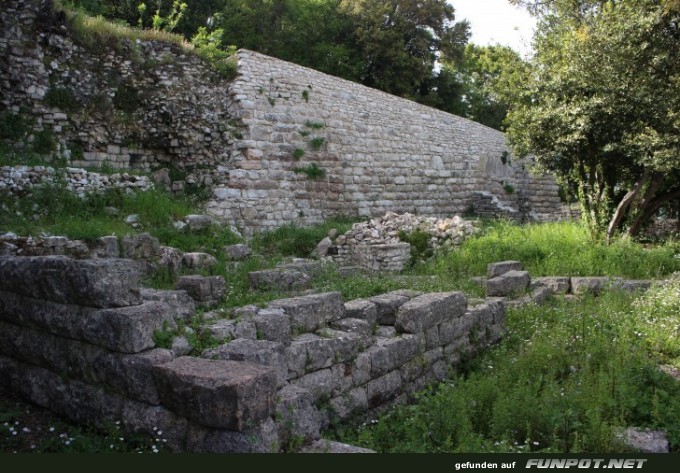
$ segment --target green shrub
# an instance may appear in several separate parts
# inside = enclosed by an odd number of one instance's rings
[[[323,137],[314,137],[309,141],[310,145],[313,150],[318,150],[323,146],[326,141],[327,140]]]
[[[293,159],[297,161],[298,160],[299,160],[304,156],[305,152],[304,150],[300,148],[296,148],[293,153]]]
[[[72,113],[78,111],[81,107],[81,105],[74,94],[70,89],[63,87],[52,86],[47,91],[44,99],[46,104],[51,107],[57,108],[65,112]]]
[[[141,99],[139,95],[139,91],[134,87],[126,84],[120,84],[118,87],[112,100],[114,107],[119,110],[128,114],[132,114],[140,108],[141,104]]]
[[[53,131],[50,129],[46,128],[34,134],[34,139],[32,145],[32,149],[37,153],[43,155],[51,154],[55,150],[56,144],[56,138]]]
[[[402,230],[398,231],[398,238],[402,241],[411,244],[411,252],[412,264],[419,260],[427,259],[433,255],[433,251],[430,245],[430,235],[421,229],[417,229],[409,233]]]
[[[7,112],[3,112],[0,116],[0,139],[6,139],[15,142],[17,142],[23,139],[29,131],[30,125],[24,115],[11,113]]]
[[[323,178],[326,176],[326,170],[321,168],[315,163],[312,163],[308,165],[303,167],[297,167],[293,168],[293,172],[298,173],[306,174],[308,178],[315,180]]]

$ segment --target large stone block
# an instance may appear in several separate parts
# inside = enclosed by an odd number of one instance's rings
[[[286,299],[276,300],[270,303],[270,307],[281,309],[290,317],[291,329],[300,333],[315,331],[325,326],[330,322],[344,318],[345,314],[342,298],[340,292],[330,292]]]
[[[226,256],[229,261],[241,261],[247,259],[251,255],[252,251],[247,245],[243,244],[235,244],[237,245],[224,246],[223,250]]]
[[[331,325],[334,329],[359,335],[364,345],[364,349],[370,343],[374,327],[365,320],[354,318],[345,318],[331,323]]]
[[[320,413],[314,404],[316,400],[312,393],[300,386],[290,385],[281,389],[278,394],[279,399],[276,406],[275,421],[281,446],[284,447],[292,445],[296,440],[305,442],[319,438],[321,429],[326,426],[325,416]]]
[[[292,337],[291,332],[290,317],[284,313],[283,309],[278,309],[268,308],[258,310],[255,315],[251,316],[251,320],[255,325],[258,339],[262,339],[272,341],[279,342],[285,345],[289,345]]]
[[[368,410],[368,400],[365,387],[359,387],[347,391],[339,396],[335,397],[330,400],[330,406],[333,414],[339,418],[339,420],[344,420],[355,414],[362,413]]]
[[[385,375],[371,381],[366,385],[368,402],[369,408],[375,408],[385,403],[398,394],[402,385],[402,381],[401,376],[398,370],[385,374]]]
[[[14,293],[28,297],[66,304],[73,304],[101,308],[123,307],[141,304],[139,269],[136,264],[130,260],[108,259],[76,260],[61,256],[47,256],[45,257],[8,257],[0,259],[0,290]]]
[[[571,288],[570,277],[541,277],[539,278],[534,278],[532,281],[532,286],[542,286],[550,288],[554,294],[566,294],[570,292]]]
[[[325,398],[330,399],[334,392],[339,391],[342,386],[342,379],[339,372],[331,369],[324,369],[312,372],[294,380],[291,382],[293,385],[301,387],[311,392],[316,400]]]
[[[158,239],[147,233],[144,233],[139,235],[125,235],[122,239],[122,256],[129,259],[153,261],[157,259],[160,255],[160,244]]]
[[[467,305],[467,298],[462,292],[451,292],[449,293],[434,293],[422,295],[415,298],[401,306],[398,312],[395,325],[398,331],[409,333],[418,333],[423,332],[443,322],[452,320],[462,316],[465,312]]]
[[[0,353],[18,360],[40,366],[73,379],[77,379],[96,385],[107,385],[115,391],[126,396],[153,404],[160,402],[152,374],[153,367],[171,361],[173,353],[162,349],[151,350],[135,355],[112,353],[99,347],[0,321]]]
[[[220,300],[226,294],[226,285],[223,276],[208,276],[190,275],[179,277],[175,284],[175,290],[183,290],[187,292],[191,298],[200,303],[205,305],[211,302]]]
[[[368,300],[376,305],[377,322],[382,325],[394,325],[397,317],[397,312],[399,308],[410,300],[409,296],[398,291],[397,291],[374,296]]]
[[[376,324],[377,318],[377,307],[375,303],[361,299],[357,299],[345,303],[345,310],[347,318],[361,319],[366,321],[371,327]]]
[[[276,372],[277,378],[277,387],[283,386],[286,382],[288,370],[284,347],[281,343],[262,340],[236,339],[230,342],[213,349],[209,349],[204,351],[201,356],[205,358],[221,360],[242,361],[267,366],[271,368]]]
[[[133,401],[128,401],[124,403],[122,414],[122,422],[125,433],[140,434],[147,435],[154,438],[158,438],[174,452],[182,452],[186,450],[188,422],[185,418],[179,416],[162,406],[150,406],[144,403]]]
[[[195,453],[275,453],[279,451],[278,437],[275,425],[272,419],[266,419],[244,431],[237,431],[208,428],[190,422],[187,432],[187,451]]]
[[[487,278],[491,279],[495,277],[500,276],[510,271],[521,271],[523,268],[521,262],[517,261],[505,261],[501,262],[492,263],[487,266]]]
[[[388,339],[378,339],[378,344],[367,349],[365,353],[370,357],[370,370],[372,377],[380,376],[399,367],[414,358],[425,349],[418,337],[410,334],[405,334],[399,337]]]
[[[270,291],[289,291],[301,289],[306,289],[311,287],[311,277],[307,274],[297,269],[289,269],[277,268],[272,270],[266,270],[256,271],[248,273],[251,288],[255,290]]]
[[[597,295],[607,288],[611,286],[614,281],[608,277],[571,277],[571,285],[572,293],[576,295],[592,294]]]
[[[530,276],[528,272],[522,271],[511,270],[499,276],[487,280],[486,286],[487,296],[498,296],[500,297],[513,296],[521,294],[526,291],[530,283]]]
[[[39,328],[50,333],[86,342],[121,353],[137,353],[155,346],[153,338],[154,331],[162,329],[164,325],[171,328],[176,326],[168,306],[160,302],[149,302],[135,306],[112,309],[97,309],[49,302],[0,291],[0,319],[16,324]]]
[[[325,329],[325,336],[310,334],[304,334],[293,339],[287,353],[289,370],[297,376],[301,376],[306,373],[329,367],[336,363],[348,361],[354,358],[358,352],[361,344],[361,337],[356,334]]]
[[[155,369],[155,374],[162,403],[177,413],[203,426],[234,430],[243,432],[267,419],[273,413],[276,390],[276,376],[274,370],[258,365],[242,362],[211,360],[189,357],[181,357]]]
[[[173,291],[171,290],[157,290],[145,288],[141,290],[142,297],[144,301],[156,301],[165,303],[171,309],[173,318],[177,321],[189,321],[195,314],[196,306],[193,298],[190,297],[186,291],[180,290]]]
[[[199,329],[202,335],[206,336],[218,341],[230,341],[236,339],[244,339],[257,340],[256,326],[252,320],[244,319],[239,320],[223,319],[210,324],[204,325]]]

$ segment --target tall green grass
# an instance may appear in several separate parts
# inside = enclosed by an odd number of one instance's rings
[[[481,357],[452,379],[418,395],[415,404],[395,409],[372,424],[341,429],[336,432],[337,438],[384,452],[617,452],[630,450],[619,440],[618,431],[628,426],[662,428],[667,431],[673,451],[680,451],[680,384],[659,370],[650,356],[643,336],[633,329],[637,316],[631,309],[631,296],[611,292],[598,299],[589,298],[581,303],[558,301],[547,307],[530,306],[507,314],[508,335],[499,347]],[[668,312],[674,316],[677,325],[679,314]]]
[[[497,222],[486,228],[482,235],[468,240],[457,250],[439,255],[425,264],[416,267],[415,272],[419,274],[447,274],[455,278],[484,275],[489,263],[506,260],[519,260],[533,276],[620,276],[630,278],[658,278],[680,270],[680,260],[673,257],[680,252],[680,243],[673,242],[648,248],[633,241],[616,240],[611,246],[591,241],[585,227],[573,222],[534,224],[521,226],[507,222]]]

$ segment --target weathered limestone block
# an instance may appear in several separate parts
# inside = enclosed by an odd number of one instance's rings
[[[272,369],[248,363],[187,357],[181,357],[155,368],[155,375],[162,403],[177,413],[203,426],[234,430],[243,432],[267,419],[273,413],[276,390],[276,375]]]
[[[226,284],[223,276],[206,276],[191,275],[180,277],[175,284],[175,290],[183,290],[187,292],[191,298],[203,305],[213,305],[213,303],[223,298],[226,293]]]
[[[521,262],[517,261],[506,261],[502,262],[492,263],[487,266],[487,278],[490,279],[495,277],[500,276],[510,271],[521,271],[523,268]]]
[[[322,370],[311,372],[290,382],[294,385],[301,387],[311,392],[315,399],[326,398],[330,398],[333,394],[341,389],[343,380],[339,371],[327,368]]]
[[[187,432],[187,451],[195,453],[276,453],[279,449],[279,445],[276,427],[272,419],[267,419],[243,431],[238,431],[208,428],[190,422]]]
[[[292,337],[291,335],[290,318],[286,315],[282,309],[274,309],[269,308],[257,310],[256,315],[254,315],[249,318],[255,325],[257,337],[259,339],[273,341],[281,343],[285,345],[289,345]]]
[[[382,325],[394,325],[397,317],[397,312],[399,308],[410,300],[409,296],[400,292],[396,291],[376,296],[370,298],[369,301],[375,304],[377,313],[377,322]]]
[[[313,332],[323,327],[330,322],[344,318],[345,314],[344,306],[340,292],[330,292],[287,299],[276,300],[270,303],[270,307],[281,309],[290,317],[291,327],[292,331],[307,332]]]
[[[462,292],[451,292],[449,293],[435,293],[427,294],[414,298],[399,308],[396,319],[395,327],[399,332],[414,333],[421,333],[443,322],[452,320],[462,316],[465,312],[467,305],[467,298]]]
[[[625,280],[621,281],[616,281],[613,286],[626,292],[640,292],[645,291],[651,287],[651,280]]]
[[[311,279],[309,275],[296,269],[275,268],[277,269],[257,271],[248,273],[251,288],[255,290],[266,290],[288,291],[300,289],[305,289],[311,287]]]
[[[205,325],[200,328],[201,334],[219,341],[231,341],[235,339],[242,339],[257,340],[257,333],[255,324],[252,320],[246,319],[221,319],[214,323]]]
[[[242,261],[248,258],[252,253],[251,248],[244,244],[238,244],[234,245],[225,246],[223,250],[226,256],[229,261]]]
[[[377,322],[377,307],[375,303],[362,299],[357,299],[345,303],[345,310],[347,318],[361,319],[366,321],[371,327]]]
[[[365,387],[359,387],[350,390],[330,400],[330,406],[334,415],[341,421],[350,417],[355,414],[364,412],[368,410],[368,400]]]
[[[277,380],[277,386],[280,387],[286,384],[288,369],[284,347],[281,343],[262,340],[257,340],[243,339],[239,338],[213,349],[209,349],[204,351],[201,356],[205,358],[220,360],[242,361],[251,363],[258,364],[272,368],[276,372]]]
[[[165,444],[175,452],[180,452],[185,451],[188,422],[185,418],[178,416],[163,406],[150,406],[144,403],[133,401],[128,401],[124,403],[122,414],[122,422],[125,432],[136,434],[142,433],[157,438],[161,438],[166,441]],[[159,430],[162,434],[158,434]]]
[[[320,273],[323,267],[321,262],[316,260],[304,258],[293,258],[280,266],[280,269],[289,270],[296,270],[308,275],[312,277]]]
[[[183,254],[183,263],[186,268],[199,270],[202,269],[209,269],[213,267],[217,264],[217,259],[213,256],[209,254],[200,252],[191,252]]]
[[[516,296],[526,291],[530,283],[530,276],[528,272],[522,271],[511,270],[501,275],[487,280],[486,289],[488,296],[499,296],[503,297],[508,296]]]
[[[359,335],[327,329],[328,336],[321,336],[313,334],[304,334],[293,339],[289,348],[286,352],[288,361],[288,369],[298,377],[306,373],[329,367],[336,363],[348,361],[354,358],[359,350],[361,342]]]
[[[329,440],[321,439],[306,447],[300,450],[300,453],[331,453],[340,454],[345,453],[352,454],[373,453],[377,453],[372,450]]]
[[[312,254],[316,257],[322,258],[328,255],[329,249],[333,246],[333,242],[329,237],[325,237],[316,247]]]
[[[365,320],[354,318],[344,318],[331,323],[331,325],[334,329],[359,335],[365,347],[369,344],[372,336],[373,326]]]
[[[170,274],[177,275],[179,274],[183,267],[184,261],[184,252],[176,248],[165,246],[161,246],[159,251],[158,266],[167,270]]]
[[[468,310],[465,315],[465,319],[470,320],[473,325],[479,327],[483,327],[495,324],[503,323],[505,312],[503,303],[498,301],[489,301],[489,302],[478,305],[469,309]],[[468,324],[467,331],[471,328]],[[463,331],[461,335],[466,334]]]
[[[194,214],[186,216],[185,221],[190,231],[198,231],[206,229],[212,225],[213,221],[211,217],[207,215],[197,215]]]
[[[122,249],[121,253],[122,257],[131,259],[153,261],[157,260],[160,255],[160,243],[158,239],[147,233],[145,233],[138,235],[125,235],[122,239],[121,243]]]
[[[296,385],[284,386],[278,393],[279,400],[276,406],[275,415],[275,422],[281,446],[289,444],[297,437],[304,441],[319,439],[321,429],[325,427],[327,423],[324,415],[319,412],[315,405],[315,398],[308,390]]]
[[[54,372],[94,384],[106,384],[119,393],[152,404],[158,404],[159,400],[152,376],[152,367],[171,361],[172,355],[168,350],[156,349],[133,355],[126,355],[110,352],[99,347],[0,321],[0,354],[49,369]]]
[[[164,321],[169,328],[175,327],[172,312],[166,304],[159,302],[147,302],[140,305],[111,309],[99,309],[49,302],[0,291],[0,319],[19,325],[35,327],[53,334],[90,343],[116,352],[127,353],[137,353],[155,346],[153,339],[153,331],[163,329]]]
[[[554,294],[566,294],[570,292],[571,287],[570,278],[568,277],[540,277],[532,280],[532,286],[542,286],[550,288]]]
[[[456,339],[462,336],[461,324],[459,319],[455,319],[448,321],[442,322],[439,326],[439,341],[441,346],[446,345],[452,342]]]
[[[60,303],[103,308],[137,305],[141,303],[141,298],[139,286],[140,276],[138,268],[132,261],[116,259],[108,260],[97,259],[89,260],[75,260],[61,256],[48,256],[46,257],[8,257],[0,259],[0,290],[19,294],[23,296]]]
[[[398,370],[394,370],[378,378],[371,381],[366,385],[368,402],[369,408],[374,408],[383,404],[398,394],[402,385],[402,381],[401,376]]]
[[[177,321],[187,321],[195,315],[195,304],[194,299],[190,297],[186,291],[182,290],[173,291],[171,290],[158,290],[145,288],[141,290],[142,299],[145,301],[156,301],[164,303],[169,307],[172,313],[172,317]]]
[[[120,248],[118,238],[115,236],[106,236],[94,240],[90,247],[90,258],[120,258]]]
[[[530,297],[533,302],[538,305],[544,304],[549,298],[553,296],[553,291],[550,287],[544,286],[540,286],[535,288],[531,292]]]
[[[185,356],[191,354],[193,348],[191,344],[186,336],[175,336],[172,340],[170,350],[175,357]]]
[[[12,391],[33,403],[46,408],[74,422],[102,428],[109,422],[121,419],[122,411],[126,399],[120,395],[109,393],[101,387],[96,387],[78,380],[69,380],[49,370],[29,364],[19,362],[10,358],[0,356],[0,379],[4,380]]]
[[[409,334],[405,334],[395,338],[385,339],[378,339],[378,343],[366,350],[366,354],[370,356],[370,372],[372,377],[380,376],[399,367],[425,350],[418,336]]]
[[[609,277],[571,277],[571,287],[573,295],[578,295],[591,294],[598,295],[604,290],[612,285],[614,280]]]
[[[371,355],[369,352],[370,348],[365,352],[359,353],[350,368],[353,383],[356,387],[362,385],[371,380]]]

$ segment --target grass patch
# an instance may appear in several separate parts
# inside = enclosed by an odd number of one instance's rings
[[[327,236],[328,232],[332,229],[336,229],[341,234],[349,230],[356,219],[348,217],[336,217],[319,225],[311,227],[302,227],[292,224],[284,226],[272,231],[256,235],[253,240],[252,245],[255,250],[267,256],[275,255],[303,257],[308,257],[320,241]]]
[[[627,426],[662,428],[667,430],[673,451],[680,451],[680,426],[676,423],[680,412],[680,384],[659,371],[647,350],[645,339],[631,329],[639,318],[631,307],[631,296],[613,292],[598,298],[588,298],[579,303],[556,301],[550,306],[525,308],[507,313],[508,334],[500,346],[469,364],[450,380],[417,395],[417,404],[396,409],[369,426],[339,428],[334,434],[338,439],[384,452],[623,452],[627,450],[617,439],[616,431]]]
[[[316,163],[312,163],[308,165],[301,167],[297,167],[293,168],[293,172],[300,174],[305,174],[309,179],[316,180],[324,178],[326,175],[326,170],[319,167]]]
[[[680,270],[680,260],[673,257],[680,252],[679,242],[672,242],[648,248],[632,241],[617,240],[610,246],[593,242],[589,237],[587,229],[575,223],[557,223],[533,224],[521,226],[507,222],[496,222],[486,227],[480,236],[468,240],[457,250],[440,254],[423,265],[415,266],[419,274],[447,274],[455,278],[485,275],[488,263],[507,260],[520,260],[533,277],[551,276],[620,276],[632,279],[659,278]]]
[[[63,87],[52,86],[47,91],[44,98],[46,104],[51,107],[57,108],[63,111],[71,113],[79,110],[81,106],[75,95],[70,89]]]

